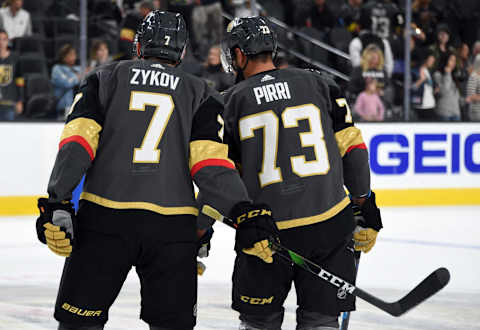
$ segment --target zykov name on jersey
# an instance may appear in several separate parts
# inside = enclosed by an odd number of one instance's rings
[[[155,70],[151,70],[136,68],[132,68],[131,72],[130,85],[148,85],[153,86],[171,88],[169,89],[174,90],[177,88],[180,78],[166,72]]]

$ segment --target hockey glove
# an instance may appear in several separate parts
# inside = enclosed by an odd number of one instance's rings
[[[71,256],[70,255],[76,239],[74,235],[74,230],[76,226],[76,219],[72,203],[68,202],[54,203],[49,203],[47,198],[38,198],[38,207],[40,211],[40,215],[36,222],[36,227],[38,239],[45,244],[56,254],[65,257]]]
[[[199,239],[198,244],[197,252],[197,256],[201,258],[205,258],[209,256],[209,252],[211,247],[211,242],[210,244],[211,239],[213,236],[214,231],[212,227],[209,227],[203,234]],[[206,268],[205,264],[200,261],[197,260],[197,274],[201,276],[202,276],[206,269]],[[197,233],[202,231],[198,230]]]
[[[197,275],[202,276],[206,269],[206,268],[205,264],[200,261],[197,260]]]
[[[198,251],[197,255],[201,258],[205,258],[209,256],[209,252],[211,247],[211,240],[213,236],[214,231],[212,227],[209,227],[205,232],[200,238],[198,244]]]
[[[230,217],[234,220],[238,227],[236,232],[235,251],[241,252],[258,257],[267,263],[273,263],[272,257],[273,253],[270,247],[270,241],[279,241],[279,234],[278,229],[272,217],[272,211],[266,204],[252,204],[248,202],[242,202],[235,205],[230,212]]]
[[[365,253],[369,252],[375,244],[378,233],[383,226],[382,224],[380,212],[376,204],[375,195],[372,191],[371,194],[364,202],[361,206],[354,205],[352,206],[355,219],[357,223],[357,226],[354,232],[355,250],[364,252]]]

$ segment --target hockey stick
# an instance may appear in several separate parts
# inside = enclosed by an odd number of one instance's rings
[[[279,256],[286,259],[305,270],[338,288],[340,293],[351,294],[371,304],[393,316],[398,317],[424,301],[436,293],[448,284],[450,277],[449,271],[445,268],[439,268],[432,273],[405,296],[399,300],[391,303],[382,300],[351,284],[339,277],[332,274],[323,268],[280,244],[270,241],[271,247]],[[202,213],[235,229],[239,226],[231,219],[222,215],[220,212],[208,205],[204,205],[202,209]]]
[[[348,330],[350,316],[351,312],[349,311],[342,313],[342,322],[340,328],[340,330]],[[355,251],[355,277],[357,277],[359,266],[360,259],[361,253],[360,251]]]

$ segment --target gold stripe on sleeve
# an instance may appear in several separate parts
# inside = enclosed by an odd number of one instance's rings
[[[77,118],[67,123],[64,128],[61,137],[60,141],[61,141],[73,136],[80,136],[87,141],[93,152],[94,156],[98,147],[99,138],[99,134],[102,128],[95,120],[86,118]]]
[[[214,141],[206,140],[198,140],[190,142],[190,157],[189,164],[190,170],[196,164],[204,160],[211,159],[221,159],[229,161],[234,167],[234,163],[228,158],[228,147],[226,144],[220,143]]]
[[[349,147],[350,147],[364,143],[361,132],[358,128],[352,126],[344,129],[340,131],[335,133],[335,137],[337,142],[338,147],[342,157],[344,156]]]

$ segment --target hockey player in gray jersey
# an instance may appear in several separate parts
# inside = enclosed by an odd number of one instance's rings
[[[276,69],[271,61],[276,49],[276,40],[268,21],[260,17],[234,19],[229,25],[222,47],[222,59],[226,71],[236,71],[238,83],[224,93],[225,142],[229,144],[230,158],[238,164],[250,197],[256,202],[265,203],[271,206],[282,244],[350,282],[354,283],[354,248],[366,252],[370,250],[382,225],[374,194],[370,189],[368,154],[359,129],[354,126],[349,107],[335,82],[316,71],[295,69]],[[339,312],[354,310],[354,296],[339,295],[334,287],[303,270],[284,262],[275,255],[273,263],[268,264],[243,253],[237,253],[233,276],[233,297],[232,308],[240,312],[241,330],[280,330],[285,310],[281,307],[294,281],[297,295],[297,330],[314,330],[338,328]],[[348,188],[353,200],[359,206],[364,222],[356,230],[351,202],[344,189],[344,185]],[[355,241],[351,240],[355,230]]]
[[[228,157],[228,148],[221,139],[223,105],[218,94],[209,88],[205,82],[176,68],[182,59],[187,39],[185,22],[180,14],[156,11],[148,15],[139,27],[136,46],[139,61],[124,61],[101,67],[86,78],[74,100],[62,134],[58,153],[48,186],[49,199],[39,199],[40,216],[37,221],[38,238],[57,254],[67,257],[56,303],[54,316],[59,322],[59,329],[96,330],[103,328],[108,319],[108,313],[130,269],[135,266],[141,285],[141,318],[154,330],[192,330],[196,321],[196,300],[197,280],[196,256],[198,247],[196,225],[197,210],[192,179],[197,184],[205,201],[219,210],[235,218],[246,213],[253,216],[238,226],[237,235],[251,254],[267,253],[272,258],[268,247],[260,251],[254,247],[276,232],[268,206],[252,204],[232,161]],[[78,214],[74,214],[70,201],[71,193],[86,172],[86,177]],[[257,227],[269,228],[269,234],[259,231]]]

